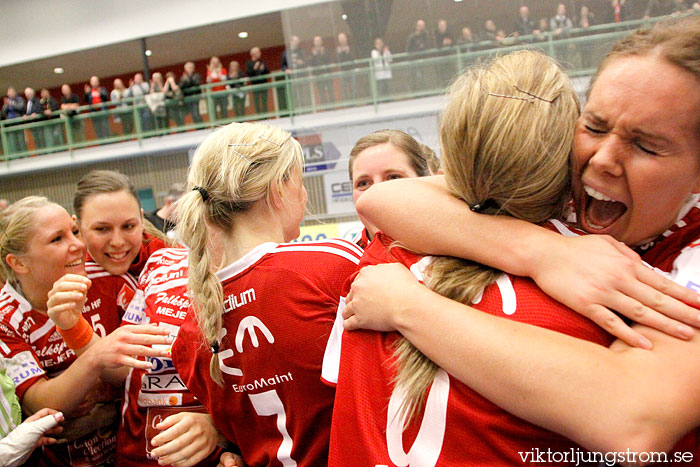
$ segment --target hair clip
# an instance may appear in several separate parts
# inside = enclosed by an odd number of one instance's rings
[[[532,93],[521,89],[516,85],[514,85],[514,88],[518,91],[534,98],[551,104],[556,98],[556,97],[550,100],[544,98],[536,95]]]
[[[203,200],[203,202],[206,202],[210,197],[206,189],[202,187],[196,186],[191,190],[194,191],[198,191],[200,194]]]
[[[254,163],[250,159],[236,150],[235,147],[241,146],[246,147],[250,147],[256,145],[259,141],[264,141],[274,145],[278,147],[282,147],[287,141],[291,135],[283,142],[278,143],[263,137],[258,137],[258,140],[251,143],[229,143],[228,146],[231,147],[234,152],[240,157],[249,163]]]
[[[487,198],[487,199],[481,202],[473,204],[469,204],[469,207],[471,211],[479,213],[482,212],[487,209],[493,207],[497,207],[497,203],[491,198]]]
[[[532,93],[521,89],[516,85],[513,86],[517,91],[525,94],[530,97],[525,97],[510,95],[501,94],[493,93],[489,92],[488,95],[492,96],[512,99],[521,100],[526,102],[533,103],[535,98],[536,99],[552,104],[556,98],[549,100],[536,95]]]

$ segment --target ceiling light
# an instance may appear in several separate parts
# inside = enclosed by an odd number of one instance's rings
[[[462,0],[453,0],[457,3],[464,1]]]
[[[152,55],[152,51],[149,49],[148,48],[145,52],[145,55],[149,57]]]
[[[238,37],[244,39],[248,37],[248,33],[244,31],[240,32],[239,31]]]
[[[346,14],[342,14],[341,17],[343,20],[347,20],[347,16]]]
[[[57,74],[61,74],[64,73],[64,69],[60,67],[55,67],[53,71]]]

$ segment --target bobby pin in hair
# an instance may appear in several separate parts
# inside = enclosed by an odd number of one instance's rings
[[[473,204],[469,204],[469,207],[471,211],[479,213],[491,207],[496,207],[497,203],[493,199],[489,198],[485,200],[478,203]]]
[[[203,202],[206,202],[210,197],[206,189],[202,187],[196,186],[191,190],[194,191],[198,191],[200,194],[203,200]]]
[[[551,104],[554,100],[554,99],[549,100],[536,95],[530,92],[521,89],[516,85],[513,87],[519,92],[526,94],[531,97],[523,97],[511,95],[507,95],[494,93],[489,92],[488,95],[498,97],[513,99],[521,100],[526,102],[533,103],[535,98],[537,99]]]
[[[252,161],[244,155],[237,151],[235,147],[241,146],[248,147],[254,146],[256,144],[261,141],[265,141],[278,147],[282,147],[286,142],[287,140],[281,143],[275,142],[263,137],[258,137],[258,139],[252,143],[231,143],[227,146],[231,147],[234,152],[240,157],[249,163],[252,163]]]

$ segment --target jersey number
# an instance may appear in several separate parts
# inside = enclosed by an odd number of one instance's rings
[[[107,335],[106,330],[103,325],[99,323],[100,319],[100,315],[93,315],[89,318],[91,319],[92,328],[93,328],[95,332],[100,338],[104,338]]]
[[[276,416],[276,422],[277,428],[282,436],[282,441],[277,453],[277,457],[284,467],[296,467],[297,463],[291,456],[293,441],[288,432],[286,426],[286,413],[282,402],[275,389],[257,394],[248,394],[256,413],[260,416]]]
[[[403,435],[404,417],[399,415],[399,410],[404,397],[403,387],[396,387],[391,396],[388,407],[386,437],[388,453],[392,462],[399,467],[432,467],[436,465],[441,452],[445,433],[447,405],[449,396],[449,376],[441,368],[434,378],[425,405],[424,415],[417,435],[413,444],[406,454],[403,444]]]

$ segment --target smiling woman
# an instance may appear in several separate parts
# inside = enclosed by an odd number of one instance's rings
[[[115,275],[124,274],[128,272],[137,277],[151,254],[166,246],[172,246],[172,242],[149,222],[144,220],[138,196],[133,185],[127,176],[115,171],[97,170],[88,173],[78,183],[74,198],[74,209],[81,233],[86,243],[89,257],[110,273]]]
[[[118,291],[130,285],[129,277],[107,275],[99,278],[101,286],[95,287],[86,276],[85,246],[78,236],[78,227],[63,208],[42,197],[29,197],[16,202],[0,214],[0,237],[1,269],[8,280],[0,292],[0,305],[3,311],[0,321],[0,349],[24,412],[31,413],[48,406],[64,412],[67,424],[61,436],[63,442],[44,448],[43,456],[48,465],[99,465],[110,460],[113,454],[118,416],[116,401],[121,391],[104,381],[118,382],[125,375],[118,370],[123,364],[142,365],[126,355],[160,355],[149,348],[136,345],[120,348],[116,343],[142,343],[144,338],[153,342],[164,339],[143,334],[163,334],[143,326],[112,332],[119,326],[120,318],[116,297]],[[66,310],[71,310],[83,317],[84,326],[71,334],[69,327],[59,328],[55,325],[57,315]],[[89,349],[85,349],[86,341],[94,343]]]

